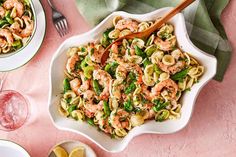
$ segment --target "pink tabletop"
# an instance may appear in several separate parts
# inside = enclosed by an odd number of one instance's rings
[[[139,136],[133,139],[125,150],[119,153],[114,154],[106,152],[84,137],[73,133],[59,130],[54,127],[49,117],[47,109],[47,105],[49,82],[48,74],[49,64],[54,53],[60,44],[68,37],[88,31],[90,28],[83,19],[76,9],[74,1],[68,1],[65,6],[65,0],[59,0],[55,1],[56,5],[65,15],[68,19],[70,26],[70,34],[62,38],[59,37],[53,26],[51,18],[51,11],[46,0],[41,0],[46,11],[47,21],[47,33],[43,44],[40,50],[37,54],[28,64],[21,68],[8,73],[7,79],[4,85],[4,89],[13,89],[22,93],[29,101],[31,108],[31,114],[26,124],[21,128],[15,131],[9,133],[0,131],[0,139],[8,139],[17,142],[27,149],[32,157],[46,157],[50,148],[57,143],[61,141],[70,139],[79,140],[89,145],[94,149],[98,156],[107,157],[129,156],[134,157],[142,156],[149,157],[164,157],[168,156],[173,157],[193,157],[197,156],[206,157],[208,156],[219,157],[225,156],[230,157],[235,157],[236,151],[236,92],[235,88],[236,82],[236,68],[235,64],[236,60],[236,36],[235,32],[236,20],[236,1],[232,0],[224,12],[222,19],[231,43],[233,45],[234,51],[231,64],[222,83],[211,81],[206,85],[199,95],[193,115],[189,123],[186,128],[174,134],[166,135],[161,135],[147,134]]]

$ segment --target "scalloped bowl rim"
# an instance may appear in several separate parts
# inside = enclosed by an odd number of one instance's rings
[[[173,23],[175,27],[175,31],[177,39],[179,45],[183,50],[188,52],[195,57],[206,67],[206,71],[198,83],[192,88],[190,92],[186,93],[183,97],[182,103],[183,105],[182,110],[182,114],[180,119],[174,120],[170,120],[161,123],[157,123],[153,121],[149,121],[138,127],[133,128],[124,139],[111,139],[103,133],[97,131],[94,127],[90,126],[84,122],[83,123],[79,123],[67,118],[61,117],[56,109],[56,104],[58,104],[62,87],[57,84],[62,84],[63,76],[63,68],[65,64],[66,56],[65,52],[69,47],[89,42],[99,38],[102,32],[107,28],[112,25],[112,18],[118,15],[135,19],[142,21],[145,20],[155,20],[158,16],[162,16],[169,11],[173,7],[167,7],[149,13],[143,14],[132,14],[121,11],[114,12],[107,17],[99,24],[91,30],[86,33],[79,35],[74,36],[65,40],[57,50],[53,57],[50,65],[50,69],[49,74],[50,84],[48,104],[48,109],[51,119],[53,123],[58,129],[71,131],[82,135],[86,137],[92,141],[100,147],[106,151],[111,152],[119,152],[123,150],[134,137],[144,133],[167,134],[174,133],[184,128],[188,123],[191,117],[195,103],[197,97],[200,91],[216,74],[216,70],[217,62],[215,57],[206,53],[202,51],[192,44],[187,33],[184,17],[182,13],[178,14],[170,20],[170,23]],[[57,64],[57,62],[62,62],[64,63]]]

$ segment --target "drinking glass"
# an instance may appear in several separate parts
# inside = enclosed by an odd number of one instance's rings
[[[25,122],[28,116],[28,103],[24,97],[19,92],[12,90],[2,90],[4,82],[7,76],[7,73],[1,73],[0,78],[0,130],[8,131],[12,131],[17,129],[21,127]]]

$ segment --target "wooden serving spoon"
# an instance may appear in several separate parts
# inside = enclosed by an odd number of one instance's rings
[[[159,28],[170,19],[178,13],[180,12],[188,6],[193,2],[196,0],[184,0],[184,1],[168,13],[157,21],[156,21],[154,25],[153,25],[147,29],[141,32],[134,33],[121,37],[117,39],[108,46],[105,50],[102,56],[101,60],[101,64],[104,65],[106,61],[109,56],[109,50],[113,44],[114,44],[121,41],[121,40],[125,39],[142,38],[146,38],[150,36],[153,32]]]

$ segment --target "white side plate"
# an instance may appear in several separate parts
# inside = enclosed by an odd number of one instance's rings
[[[32,37],[31,38],[28,44],[17,52],[11,54],[11,53],[3,55],[4,54],[0,54],[0,71],[9,71],[17,68],[22,66],[31,60],[38,51],[43,41],[45,35],[46,27],[46,20],[45,13],[41,4],[39,0],[32,0],[33,7],[32,8],[35,15],[35,27],[36,27]]]
[[[30,156],[24,148],[17,144],[10,141],[2,140],[0,140],[0,153],[1,157],[30,157]]]

